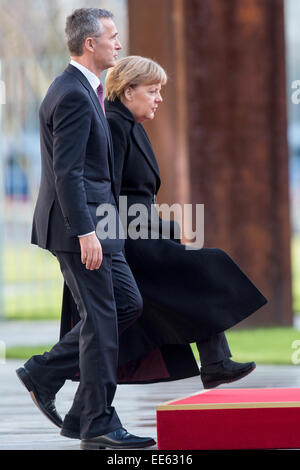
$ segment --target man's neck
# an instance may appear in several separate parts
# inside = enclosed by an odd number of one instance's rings
[[[71,59],[75,61],[86,68],[97,76],[99,79],[103,72],[104,71],[97,68],[96,68],[92,61],[91,62],[88,58],[81,56],[71,56]]]

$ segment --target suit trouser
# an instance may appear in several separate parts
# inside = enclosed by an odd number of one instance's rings
[[[199,353],[201,365],[202,367],[207,365],[221,361],[226,358],[231,357],[231,352],[224,332],[211,336],[209,339],[201,342],[196,342]]]
[[[26,369],[30,372],[31,376],[42,386],[54,394],[62,387],[66,379],[69,379],[75,376],[79,369],[79,340],[82,321],[81,319],[50,351],[40,355],[33,356],[25,365]],[[132,273],[126,261],[122,252],[111,254],[112,260],[112,277],[114,301],[116,305],[117,312],[118,332],[119,335],[134,322],[141,315],[143,306],[142,298]],[[87,275],[94,278],[96,271],[88,271],[83,264],[82,266]],[[92,298],[94,294],[92,284],[88,284],[89,294]],[[98,286],[98,290],[99,294],[105,293],[102,286]],[[80,314],[80,312],[75,296],[75,301],[72,298],[71,301],[76,302]],[[70,305],[70,311],[74,306]],[[73,296],[74,296],[72,289],[70,289]]]
[[[50,351],[40,355],[33,356],[25,365],[33,380],[46,390],[51,391],[54,395],[62,387],[66,379],[74,377],[80,366],[79,362],[80,334],[83,320],[80,320],[71,331],[66,334]],[[134,278],[122,252],[112,254],[112,274],[113,292],[116,305],[119,335],[138,318],[142,311],[142,299]],[[226,357],[231,356],[224,332],[213,336],[205,342],[197,343],[198,348],[202,365],[220,361]],[[81,399],[81,387],[79,386],[71,409],[67,416],[78,414],[78,409]],[[89,277],[94,277],[95,271],[86,270],[85,266],[81,264],[85,274]],[[76,299],[76,294],[70,289],[75,299],[81,318],[80,305]],[[93,297],[92,283],[88,284],[89,296]],[[97,288],[102,294],[102,288],[98,286]],[[55,254],[60,258],[59,252]],[[73,254],[75,257],[80,255]]]
[[[91,271],[82,264],[80,254],[76,253],[56,252],[63,276],[77,305],[81,321],[52,348],[50,352],[46,353],[42,356],[34,356],[25,365],[31,376],[38,384],[55,393],[64,382],[66,374],[70,374],[72,367],[75,373],[75,366],[80,367],[80,385],[75,396],[76,402],[81,404],[80,415],[80,433],[82,438],[91,437],[107,433],[122,426],[112,403],[116,391],[117,377],[118,355],[118,333],[117,316],[111,270],[112,260],[112,255],[104,254],[100,269]]]

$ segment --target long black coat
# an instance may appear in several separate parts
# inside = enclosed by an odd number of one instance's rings
[[[203,248],[199,250],[186,250],[178,239],[166,239],[161,237],[157,239],[127,239],[125,243],[125,255],[143,297],[143,313],[136,323],[122,334],[119,341],[119,360],[118,383],[143,383],[181,379],[199,374],[199,369],[190,347],[190,343],[207,339],[211,335],[224,331],[246,318],[265,304],[267,300],[250,280],[224,251],[216,248]],[[115,102],[105,102],[106,112],[112,135],[114,150],[114,169],[116,193],[128,197],[128,205],[141,202],[150,207],[160,186],[159,168],[150,142],[142,125],[137,123],[131,112],[117,99]],[[77,309],[66,286],[64,291],[61,336],[79,319]]]
[[[135,324],[122,334],[120,341],[120,354],[122,363],[152,351],[160,352],[165,364],[165,378],[181,378],[199,373],[188,343],[206,339],[212,335],[226,330],[246,318],[265,304],[267,300],[229,255],[219,248],[204,248],[197,250],[186,250],[179,240],[159,237],[159,239],[127,239],[125,243],[125,255],[142,294],[144,305],[143,314]],[[136,122],[131,112],[117,99],[114,103],[106,101],[106,114],[110,126],[114,148],[114,167],[116,193],[128,196],[128,205],[142,202],[148,206],[152,204],[160,185],[160,177],[158,164],[148,137],[142,125]]]

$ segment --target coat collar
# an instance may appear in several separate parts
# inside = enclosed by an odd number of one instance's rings
[[[117,98],[113,101],[110,101],[106,99],[105,100],[105,108],[107,112],[114,112],[120,115],[124,118],[134,123],[138,123],[137,122],[134,117],[130,110]]]
[[[94,91],[97,93],[97,89],[101,83],[100,79],[96,74],[80,63],[72,59],[71,58],[70,63],[70,64],[81,71],[82,73],[87,79]]]
[[[148,163],[158,179],[160,185],[160,174],[158,165],[151,143],[145,130],[142,124],[138,123],[129,109],[117,98],[113,101],[105,100],[105,108],[107,113],[111,112],[116,113],[133,124],[132,129],[132,134],[136,142],[143,154]]]

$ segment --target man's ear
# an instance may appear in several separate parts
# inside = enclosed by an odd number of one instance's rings
[[[94,42],[93,38],[89,37],[85,39],[84,44],[84,48],[89,51],[92,52],[94,52]]]

